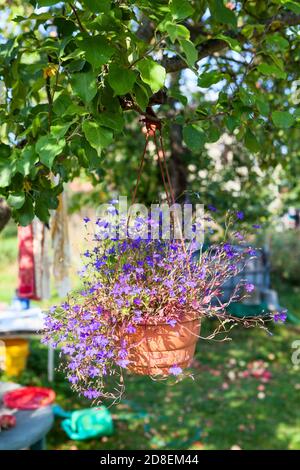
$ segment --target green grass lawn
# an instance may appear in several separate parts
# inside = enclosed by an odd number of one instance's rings
[[[270,337],[261,331],[235,330],[232,342],[220,343],[199,340],[195,364],[193,368],[194,380],[188,378],[176,384],[170,381],[156,382],[146,377],[128,376],[126,393],[123,401],[111,408],[115,424],[115,434],[111,437],[81,442],[69,440],[60,427],[60,419],[56,420],[55,425],[48,437],[48,445],[50,449],[209,449],[229,449],[233,446],[238,446],[244,449],[300,449],[300,385],[299,366],[293,366],[291,362],[291,344],[294,339],[300,339],[300,331],[286,326],[277,326]],[[37,340],[33,340],[27,369],[18,380],[22,384],[31,384],[49,386],[46,376],[47,350]],[[57,394],[57,403],[68,410],[89,406],[88,402],[77,397],[70,391],[69,386],[61,374],[57,372],[53,386]],[[267,383],[253,376],[244,377],[253,361],[264,361],[263,367],[272,375]],[[133,417],[137,411],[144,411],[148,414],[143,418]]]
[[[235,446],[245,449],[300,449],[300,366],[293,366],[291,360],[292,342],[300,337],[300,330],[290,325],[275,325],[270,336],[260,330],[246,330],[236,329],[230,342],[199,341],[193,371],[194,379],[188,378],[176,384],[171,381],[155,382],[146,377],[126,376],[127,385],[124,400],[111,408],[115,426],[114,436],[82,442],[69,440],[60,427],[60,420],[56,419],[55,425],[48,436],[48,448],[54,449],[229,449]],[[27,370],[17,379],[21,384],[49,386],[46,375],[47,361],[47,349],[36,340],[32,340]],[[74,395],[62,375],[57,371],[53,387],[57,395],[57,403],[67,410],[90,406],[88,402]],[[14,270],[12,260],[3,262],[4,253],[13,253],[8,249],[0,256],[1,301],[8,299],[15,281],[9,273]],[[289,308],[300,318],[300,290],[281,284],[280,289],[280,303]],[[250,375],[254,361],[263,361],[258,364],[265,372],[266,378]],[[138,411],[143,411],[147,414],[143,417],[133,416]],[[212,325],[206,324],[206,330]],[[2,375],[3,380],[10,379]],[[57,356],[56,365],[60,362]]]

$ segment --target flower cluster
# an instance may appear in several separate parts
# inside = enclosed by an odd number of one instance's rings
[[[192,251],[193,242],[189,246],[181,240],[145,239],[137,235],[144,221],[135,220],[136,237],[123,239],[110,237],[110,222],[97,220],[95,225],[97,229],[91,237],[89,248],[83,254],[84,263],[80,273],[82,287],[71,295],[62,305],[52,307],[46,316],[46,333],[43,341],[54,347],[60,346],[62,353],[67,357],[67,377],[73,388],[81,393],[87,398],[98,401],[105,397],[111,398],[115,395],[106,391],[107,376],[118,375],[123,369],[130,368],[130,335],[134,334],[138,325],[142,324],[163,322],[173,327],[188,313],[195,318],[218,318],[218,326],[214,333],[226,332],[228,323],[230,327],[241,322],[245,327],[264,323],[259,319],[244,319],[232,317],[225,311],[231,302],[239,300],[250,294],[255,287],[243,280],[236,286],[229,300],[222,300],[222,288],[226,282],[244,269],[245,263],[255,255],[254,250],[248,245],[238,246],[236,235],[232,244],[228,239],[222,243],[210,246],[206,251],[202,247],[197,251]],[[181,373],[180,367],[175,363],[169,370],[170,375],[177,375]],[[84,223],[93,225],[87,217]],[[240,212],[237,219],[243,218]],[[103,237],[103,230],[108,234]]]

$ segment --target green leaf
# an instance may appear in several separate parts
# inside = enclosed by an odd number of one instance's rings
[[[85,103],[89,103],[93,99],[97,92],[97,86],[95,74],[92,72],[86,72],[82,73],[77,73],[72,76],[71,82],[73,90]]]
[[[270,109],[270,107],[268,101],[262,97],[257,97],[256,100],[256,104],[259,111],[263,116],[268,116]]]
[[[53,103],[53,109],[54,113],[60,116],[62,116],[67,109],[72,103],[72,101],[69,95],[65,94],[60,94]]]
[[[198,54],[197,50],[195,46],[191,41],[183,39],[179,41],[187,60],[187,63],[190,68],[194,68],[195,62],[196,62],[198,58]]]
[[[207,140],[204,131],[200,128],[193,124],[189,125],[188,125],[183,128],[183,138],[185,143],[190,150],[194,151],[198,151],[202,149]]]
[[[32,221],[34,217],[34,212],[32,199],[28,196],[27,195],[25,202],[21,208],[15,211],[16,216],[17,214],[17,218],[21,226],[25,226],[29,225]]]
[[[100,35],[96,36],[90,37],[76,40],[78,45],[85,53],[85,58],[94,68],[98,68],[108,63],[109,60],[114,53],[114,49],[104,37]]]
[[[148,58],[146,58],[135,64],[140,73],[142,81],[149,85],[153,93],[155,93],[161,89],[164,85],[165,80],[166,76],[166,72],[164,68],[153,60]]]
[[[211,124],[208,130],[207,142],[213,143],[218,141],[220,137],[220,130],[216,126]]]
[[[83,116],[90,113],[88,111],[86,108],[75,103],[71,103],[61,116],[63,117],[67,116],[71,116],[78,115]]]
[[[9,158],[10,154],[11,154],[11,150],[12,150],[10,146],[2,143],[0,141],[0,160],[4,160],[4,161]]]
[[[23,192],[16,192],[10,194],[7,200],[8,203],[12,208],[19,209],[22,207],[25,202],[25,193]]]
[[[50,128],[50,130],[51,136],[56,138],[56,140],[59,140],[64,137],[69,128],[73,123],[75,121],[71,121],[73,122],[64,123],[53,125]]]
[[[38,0],[37,3],[39,7],[51,6],[56,4],[59,3],[59,0]]]
[[[193,14],[194,10],[193,8],[188,0],[171,0],[171,13],[174,19],[179,20],[181,20],[190,16]]]
[[[228,116],[225,118],[225,122],[227,129],[228,127],[229,132],[233,133],[233,132],[240,124],[240,120],[235,116]]]
[[[245,134],[244,139],[245,145],[251,152],[256,153],[260,151],[261,147],[258,141],[255,136],[249,128],[247,128]]]
[[[168,96],[169,96],[175,99],[180,102],[185,106],[188,104],[188,98],[183,94],[181,94],[179,90],[174,89],[170,88],[172,89],[168,90]]]
[[[224,41],[229,45],[230,49],[235,50],[233,51],[240,52],[241,50],[241,46],[237,39],[221,34],[215,37]]]
[[[289,44],[288,40],[278,33],[274,33],[276,34],[268,35],[267,34],[265,41],[269,46],[274,47],[274,45],[277,49],[285,51],[288,47],[289,49]]]
[[[279,128],[283,128],[285,129],[290,127],[294,124],[295,120],[294,116],[292,115],[287,111],[275,111],[273,112],[272,113],[272,120],[275,126]]]
[[[4,166],[2,164],[0,167],[0,188],[4,188],[10,185],[12,174],[12,169],[9,161],[9,164]]]
[[[111,0],[82,0],[82,1],[91,12],[96,13],[106,13],[110,10],[111,4]]]
[[[84,121],[83,126],[82,124],[83,131],[87,140],[92,147],[97,151],[98,155],[100,155],[103,148],[106,148],[112,142],[113,138],[113,132],[105,127],[100,126],[97,122],[93,121]]]
[[[139,83],[136,83],[134,87],[134,92],[136,100],[137,103],[142,110],[143,111],[145,111],[147,106],[148,106],[149,101],[149,97],[147,91],[145,87]]]
[[[48,206],[47,202],[48,202],[46,198],[44,197],[38,197],[40,198],[36,199],[35,206],[35,215],[42,221],[46,223],[47,222],[48,222],[50,215]]]
[[[23,176],[27,176],[29,175],[31,170],[35,165],[38,161],[38,156],[35,151],[35,146],[33,145],[28,145],[22,150],[20,158],[17,161],[17,171],[23,175]]]
[[[117,132],[121,132],[123,130],[124,126],[124,121],[123,114],[119,113],[115,113],[107,111],[103,112],[97,116],[97,122],[102,126],[104,126],[117,131]]]
[[[40,158],[41,163],[42,163],[50,169],[51,169],[55,158],[57,155],[61,154],[65,145],[65,140],[63,139],[57,141],[54,137],[47,135],[40,137],[37,142],[35,148]]]
[[[285,7],[297,14],[300,14],[300,7],[299,3],[298,3],[294,1],[287,2],[285,1],[283,2]]]
[[[90,145],[85,138],[84,140],[80,150],[84,153],[87,160],[87,164],[88,168],[92,171],[96,169],[99,170],[100,166],[101,159],[98,154],[94,148],[90,146]]]
[[[255,96],[251,93],[250,93],[248,89],[242,88],[240,88],[238,93],[241,100],[244,105],[247,106],[252,107],[255,102]]]
[[[220,23],[224,24],[228,24],[232,26],[234,28],[236,28],[237,24],[237,18],[234,12],[232,11],[224,5],[224,1],[222,0],[209,0],[209,7],[213,20]]]
[[[190,37],[190,33],[188,29],[183,25],[179,24],[175,24],[169,21],[164,25],[164,30],[168,33],[170,38],[173,43],[178,39],[184,39],[188,40]]]
[[[120,66],[116,64],[111,64],[109,71],[108,78],[108,82],[114,91],[116,95],[124,95],[132,91],[134,84],[136,80],[136,73],[130,69]]]
[[[272,64],[262,63],[257,68],[257,70],[261,73],[265,75],[270,76],[281,79],[285,79],[286,77],[286,73],[278,68],[276,65]]]
[[[201,75],[198,79],[198,86],[202,87],[203,88],[208,88],[212,85],[217,83],[224,79],[228,78],[228,75],[226,75],[222,73],[217,70],[213,70],[215,71],[211,71],[201,74]]]

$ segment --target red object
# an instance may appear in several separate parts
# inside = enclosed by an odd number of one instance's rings
[[[38,409],[38,408],[49,405],[54,402],[55,398],[55,392],[51,389],[40,387],[24,387],[6,393],[3,398],[3,401],[6,406],[13,409],[28,410]]]
[[[40,300],[36,294],[35,273],[34,250],[34,241],[33,228],[32,224],[24,227],[19,225],[18,230],[18,238],[19,260],[19,272],[18,293],[18,297],[35,300]]]
[[[15,416],[7,414],[2,414],[4,415],[0,415],[0,430],[6,430],[16,426],[16,420]]]

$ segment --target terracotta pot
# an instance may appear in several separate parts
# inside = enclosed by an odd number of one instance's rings
[[[190,366],[195,352],[196,343],[200,332],[200,320],[187,316],[182,321],[177,323],[174,327],[165,323],[153,324],[150,323],[138,325],[135,333],[131,334],[127,338],[131,345],[129,349],[129,357],[130,362],[127,368],[134,373],[142,375],[170,375],[169,368],[175,365],[183,369]]]

